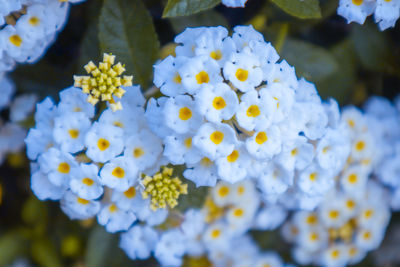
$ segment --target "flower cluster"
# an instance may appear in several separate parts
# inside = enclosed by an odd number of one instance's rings
[[[394,26],[397,20],[400,16],[400,2],[396,0],[340,0],[338,9],[337,13],[347,19],[348,23],[355,22],[363,24],[368,16],[374,14],[374,19],[376,23],[377,23],[381,31]]]
[[[344,127],[338,122],[339,110],[336,102],[322,103],[314,85],[303,79],[298,80],[294,69],[284,60],[278,62],[279,56],[271,44],[265,42],[262,35],[254,30],[252,26],[235,26],[232,37],[228,36],[228,31],[222,27],[189,28],[176,37],[175,41],[180,44],[176,49],[176,57],[169,56],[154,66],[154,83],[165,96],[157,99],[150,99],[146,113],[151,129],[162,139],[165,146],[164,155],[174,164],[186,164],[187,168],[184,173],[185,178],[194,181],[197,186],[214,186],[219,179],[233,183],[249,178],[255,178],[266,199],[274,203],[284,196],[286,202],[285,192],[297,200],[292,203],[298,203],[302,207],[312,208],[333,185],[333,178],[341,169],[349,152],[349,144]]]
[[[32,94],[28,94],[20,95],[14,98],[15,88],[14,83],[7,77],[0,74],[0,112],[5,113],[8,111],[9,115],[0,117],[0,165],[4,160],[5,156],[9,153],[14,153],[20,151],[24,146],[24,139],[26,135],[26,131],[20,124],[29,118],[34,109],[34,106],[36,102],[36,96]]]
[[[69,1],[49,0],[0,0],[0,72],[9,71],[13,69],[16,62],[22,63],[25,62],[32,63],[36,61],[43,55],[47,48],[54,40],[56,35],[63,27],[65,23],[69,8]],[[80,2],[85,0],[72,0],[71,2]]]
[[[388,193],[383,187],[371,179],[374,168],[379,161],[380,155],[376,152],[381,150],[378,140],[374,138],[373,132],[377,130],[376,126],[370,125],[370,118],[355,107],[348,107],[343,110],[342,121],[348,125],[351,143],[351,152],[345,166],[337,179],[336,186],[324,199],[314,212],[300,211],[295,212],[290,220],[282,229],[283,235],[287,241],[296,244],[292,255],[301,264],[316,264],[326,266],[344,266],[348,264],[355,264],[359,262],[365,257],[366,253],[378,247],[382,240],[391,215],[390,210]]]
[[[111,109],[114,111],[122,109],[121,101],[115,102],[114,96],[120,98],[124,95],[125,91],[121,86],[132,86],[132,82],[133,76],[126,76],[120,77],[125,71],[124,66],[120,63],[115,64],[115,56],[105,53],[103,56],[103,62],[100,62],[98,67],[91,61],[86,65],[84,67],[87,73],[92,76],[74,76],[74,87],[81,88],[84,93],[89,94],[87,101],[93,105],[95,105],[101,98],[101,101],[107,101],[110,105]]]
[[[33,161],[31,183],[32,190],[39,199],[60,200],[62,210],[72,219],[86,219],[97,215],[98,223],[105,226],[108,232],[126,231],[137,221],[146,222],[146,228],[162,223],[168,215],[168,209],[151,210],[149,206],[165,207],[165,203],[177,198],[175,186],[162,187],[162,194],[152,195],[153,191],[168,178],[164,176],[157,180],[155,185],[147,180],[149,176],[159,177],[157,173],[162,165],[169,164],[161,155],[163,149],[161,140],[148,129],[143,107],[145,100],[138,86],[124,87],[126,93],[121,101],[125,108],[115,112],[108,108],[102,111],[99,117],[95,116],[95,107],[88,102],[86,95],[79,88],[71,87],[60,92],[60,102],[56,106],[49,97],[38,104],[35,116],[36,126],[29,131],[26,141],[28,157]],[[165,167],[163,172],[172,173],[171,169]],[[181,182],[176,177],[174,184]]]
[[[394,106],[388,99],[380,97],[371,97],[367,102],[365,106],[365,115],[367,118],[368,127],[373,130],[372,133],[374,139],[377,144],[374,153],[378,159],[376,160],[374,168],[374,173],[381,183],[382,183],[388,187],[392,193],[391,207],[395,210],[400,210],[400,98],[398,97]]]
[[[154,228],[136,226],[121,235],[120,247],[133,259],[140,259],[147,258],[152,252],[162,266],[181,266],[185,258],[189,260],[201,259],[216,266],[248,266],[284,266],[277,254],[270,252],[260,252],[256,244],[247,234],[249,229],[258,229],[267,227],[271,230],[276,228],[286,219],[286,212],[278,207],[267,206],[261,202],[260,194],[252,181],[248,180],[232,184],[220,181],[215,187],[210,189],[202,209],[189,209],[183,214],[170,214],[164,227]],[[233,248],[236,253],[231,253]],[[267,211],[269,215],[265,216]]]

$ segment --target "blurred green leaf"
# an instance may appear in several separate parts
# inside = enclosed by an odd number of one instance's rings
[[[373,71],[380,71],[393,72],[393,67],[395,64],[395,58],[392,52],[392,47],[390,43],[387,38],[387,32],[380,32],[375,24],[366,23],[363,25],[353,25],[352,30],[351,38],[352,38],[356,53],[360,60],[363,66],[367,69]]]
[[[99,226],[94,227],[90,234],[88,242],[86,251],[85,264],[86,267],[97,267],[106,266],[106,262],[108,257],[110,256],[109,252],[113,246],[113,235],[106,232],[103,226],[97,225]]]
[[[0,238],[0,266],[4,266],[7,264],[9,264],[25,251],[26,247],[26,241],[21,234],[17,231],[10,231],[5,234],[3,234]]]
[[[204,10],[212,8],[217,5],[222,1],[220,0],[168,0],[166,7],[164,9],[163,13],[163,17],[170,17],[185,16],[197,13]]]
[[[34,196],[30,196],[30,198],[25,202],[23,207],[22,208],[22,217],[25,222],[29,224],[31,224],[41,222],[46,222],[48,213],[47,212],[47,207],[45,202],[39,200]]]
[[[229,28],[228,23],[224,16],[223,16],[214,10],[208,10],[210,11],[203,12],[189,16],[171,18],[170,21],[175,32],[176,33],[180,33],[188,27],[214,26],[218,26],[220,25],[224,27]]]
[[[117,61],[121,61],[124,64],[126,64],[127,74],[133,73],[135,82],[140,84],[145,88],[148,86],[151,80],[153,64],[158,57],[159,51],[159,44],[153,23],[150,15],[141,0],[105,0],[99,20],[99,38],[101,50],[104,52],[112,53],[117,56]]]
[[[35,262],[37,262],[40,266],[45,267],[59,267],[63,266],[62,263],[60,255],[57,252],[57,250],[53,243],[50,239],[44,237],[42,238],[33,240],[33,242],[31,248],[31,255]]]
[[[325,98],[332,97],[334,98],[342,105],[347,103],[351,96],[353,92],[353,88],[356,80],[357,70],[354,48],[351,40],[347,39],[331,48],[330,50],[338,62],[340,62],[340,67],[331,75],[322,81],[317,84],[317,88],[322,98],[327,99]]]
[[[308,80],[314,82],[320,81],[324,79],[336,71],[338,67],[338,64],[332,53],[325,49],[321,47],[303,41],[288,39],[284,43],[281,54],[282,58],[286,59],[290,65],[293,65],[296,69],[298,76],[304,76]]]
[[[321,18],[321,11],[318,0],[270,0],[287,13],[291,15],[302,19]]]
[[[188,184],[188,194],[186,195],[181,195],[179,199],[178,198],[178,203],[179,203],[176,209],[182,212],[190,208],[200,208],[202,207],[209,189],[210,188],[205,186],[197,187],[196,187],[194,183],[190,181],[186,180],[184,182]]]

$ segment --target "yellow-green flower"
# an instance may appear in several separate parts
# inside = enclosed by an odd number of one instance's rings
[[[125,91],[121,86],[132,86],[132,82],[133,76],[121,76],[125,71],[124,67],[120,62],[114,65],[115,59],[113,55],[104,53],[103,58],[103,62],[100,62],[98,67],[91,61],[83,67],[90,76],[74,76],[74,86],[82,89],[83,93],[89,94],[87,101],[93,105],[97,104],[99,100],[104,101],[108,101],[112,110],[114,111],[122,109],[121,101],[115,102],[113,96],[120,98],[124,95]]]
[[[145,189],[142,195],[145,200],[150,197],[151,201],[151,209],[155,211],[159,208],[166,208],[167,205],[171,208],[175,207],[178,203],[177,199],[179,198],[180,194],[187,194],[187,184],[182,184],[182,181],[177,177],[171,178],[173,172],[172,168],[163,167],[163,171],[157,173],[152,177],[146,175],[142,182],[145,187]]]

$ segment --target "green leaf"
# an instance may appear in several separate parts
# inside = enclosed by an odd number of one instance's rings
[[[39,239],[35,239],[32,244],[31,251],[32,258],[41,266],[46,267],[63,267],[62,263],[61,258],[56,249],[53,243],[47,238],[41,238]]]
[[[270,0],[287,13],[293,16],[303,19],[321,18],[321,11],[318,0]]]
[[[180,33],[184,31],[188,27],[214,26],[218,26],[220,25],[226,28],[230,28],[229,27],[228,23],[223,15],[213,10],[208,11],[199,13],[191,16],[171,18],[170,21],[175,32],[176,33]]]
[[[163,17],[170,17],[185,16],[197,13],[204,10],[210,9],[217,5],[222,1],[220,0],[168,0],[168,2],[163,12]]]
[[[296,69],[298,76],[304,76],[308,80],[313,82],[317,82],[324,79],[336,71],[338,67],[338,64],[334,56],[327,50],[321,47],[302,41],[289,39],[284,43],[281,55],[283,59],[286,59],[290,65],[293,65]]]
[[[106,266],[106,262],[109,255],[108,253],[113,246],[113,236],[105,231],[104,227],[100,226],[97,226],[91,231],[87,246],[85,264],[88,267],[97,267]]]
[[[99,38],[101,50],[104,52],[111,53],[117,56],[117,60],[126,65],[127,75],[134,74],[134,82],[140,84],[145,88],[150,84],[152,73],[152,66],[158,57],[159,51],[159,43],[151,17],[141,0],[105,0],[99,20]]]
[[[351,38],[352,38],[354,46],[356,53],[362,64],[366,69],[373,71],[381,71],[392,72],[395,64],[395,57],[391,46],[388,40],[386,32],[380,32],[375,24],[367,23],[363,25],[353,25]]]
[[[27,243],[25,239],[23,237],[20,232],[12,230],[6,233],[7,234],[1,233],[0,234],[0,266],[4,266],[11,263],[14,260],[20,255],[23,253],[26,248]]]

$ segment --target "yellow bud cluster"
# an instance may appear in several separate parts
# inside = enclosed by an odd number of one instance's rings
[[[187,184],[182,184],[182,181],[177,177],[171,178],[173,172],[172,168],[163,167],[162,172],[156,173],[153,177],[147,176],[141,181],[145,187],[145,189],[141,196],[145,199],[150,198],[151,200],[151,209],[155,211],[159,208],[166,208],[167,205],[171,208],[175,207],[178,203],[177,199],[179,198],[180,194],[187,194]]]
[[[113,96],[120,98],[124,95],[125,91],[121,86],[131,86],[132,82],[133,76],[121,76],[125,71],[124,67],[120,62],[114,65],[115,59],[113,55],[104,53],[103,58],[103,62],[100,62],[98,68],[91,60],[84,68],[89,75],[87,76],[74,76],[74,86],[82,89],[83,93],[89,94],[87,101],[93,105],[97,104],[99,100],[104,101],[108,101],[112,110],[114,111],[122,109],[122,106],[120,102],[115,102]]]

